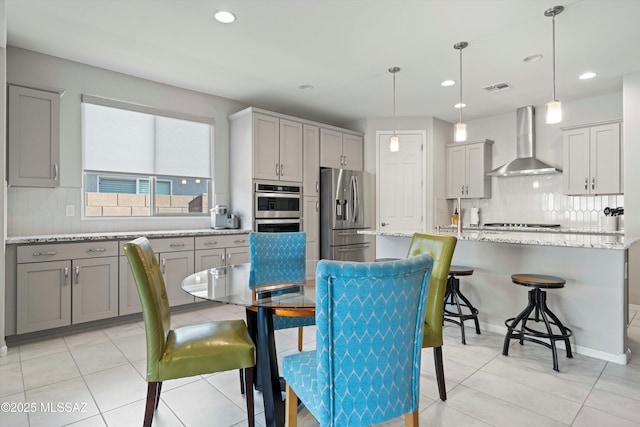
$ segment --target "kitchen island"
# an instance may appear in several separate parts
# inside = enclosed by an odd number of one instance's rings
[[[577,353],[625,365],[629,357],[626,334],[628,319],[628,253],[638,247],[637,242],[625,242],[624,236],[619,233],[608,234],[502,231],[475,229],[458,231],[452,228],[439,229],[439,234],[454,235],[459,237],[452,263],[472,267],[475,273],[460,280],[461,289],[479,311],[479,319],[483,330],[505,334],[505,320],[518,314],[527,304],[527,288],[513,284],[510,275],[517,273],[533,273],[557,276],[566,279],[564,289],[548,291],[547,303],[552,311],[558,315],[565,325],[573,330],[572,345]],[[394,232],[362,231],[376,236],[376,258],[402,258],[406,255],[413,232]]]

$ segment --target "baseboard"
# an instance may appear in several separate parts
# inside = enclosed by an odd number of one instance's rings
[[[632,311],[636,311],[640,312],[640,305],[633,304],[629,304],[629,310]]]
[[[6,357],[8,353],[8,349],[6,345],[0,347],[0,357]]]

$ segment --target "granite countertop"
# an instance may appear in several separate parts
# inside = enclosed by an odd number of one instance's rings
[[[6,238],[6,244],[27,244],[50,243],[68,242],[91,241],[118,240],[132,239],[143,236],[151,238],[204,236],[221,235],[248,234],[251,230],[235,229],[228,229],[216,230],[210,229],[178,230],[133,231],[119,232],[112,232],[90,233],[38,235],[28,236],[11,236]]]
[[[564,247],[608,249],[616,249],[623,250],[629,248],[633,242],[625,241],[624,235],[618,234],[605,234],[558,232],[550,232],[546,229],[533,231],[497,230],[493,228],[473,229],[464,228],[459,234],[455,227],[441,227],[439,231],[434,232],[434,234],[449,235],[455,235],[459,240],[478,241],[496,243],[502,243]],[[414,231],[394,231],[362,230],[358,233],[382,236],[409,237],[413,236]]]

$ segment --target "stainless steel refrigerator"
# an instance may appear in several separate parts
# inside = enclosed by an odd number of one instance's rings
[[[320,212],[320,241],[321,259],[327,259],[347,261],[374,261],[374,236],[369,235],[357,234],[358,230],[367,229],[365,218],[365,181],[367,181],[363,172],[340,169],[322,168],[321,173]]]

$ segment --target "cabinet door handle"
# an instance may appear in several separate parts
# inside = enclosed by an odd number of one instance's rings
[[[246,239],[237,239],[239,240],[234,240],[234,244],[235,243],[237,244],[246,242]]]
[[[585,177],[585,190],[588,190],[588,177]]]
[[[87,251],[90,253],[96,253],[105,252],[106,250],[106,248],[91,248]]]
[[[231,253],[228,253],[227,256],[227,265],[231,265]]]
[[[595,190],[595,177],[593,177],[592,180],[592,190]]]
[[[317,190],[315,190],[317,194],[319,191],[319,183],[320,182],[316,181],[315,188]]]
[[[183,243],[174,243],[170,244],[170,247],[183,247],[186,245]]]
[[[58,253],[55,251],[49,251],[45,252],[35,252],[31,254],[36,257],[39,256],[48,256],[55,255]]]
[[[78,284],[79,282],[80,266],[75,266],[75,284]]]
[[[468,195],[468,185],[466,185],[465,188],[465,195]]]
[[[161,272],[164,276],[165,273],[166,259],[167,258],[162,258],[161,263]]]
[[[57,163],[55,163],[53,164],[54,174],[54,181],[58,181],[59,177],[59,167]]]
[[[318,212],[319,210],[319,201],[316,201],[315,204],[315,211]]]
[[[225,266],[225,258],[224,254],[220,254],[220,264],[221,266]]]
[[[208,241],[203,244],[206,246],[213,246],[218,245],[218,242],[216,241]]]
[[[284,164],[280,164],[280,176],[283,176],[284,174]]]
[[[461,194],[464,195],[464,185],[462,185],[461,188]]]
[[[64,285],[66,285],[67,284],[67,280],[69,276],[69,269],[70,268],[66,267],[63,269],[64,281]]]
[[[277,162],[276,164],[275,169],[276,176],[280,176],[280,166]]]

